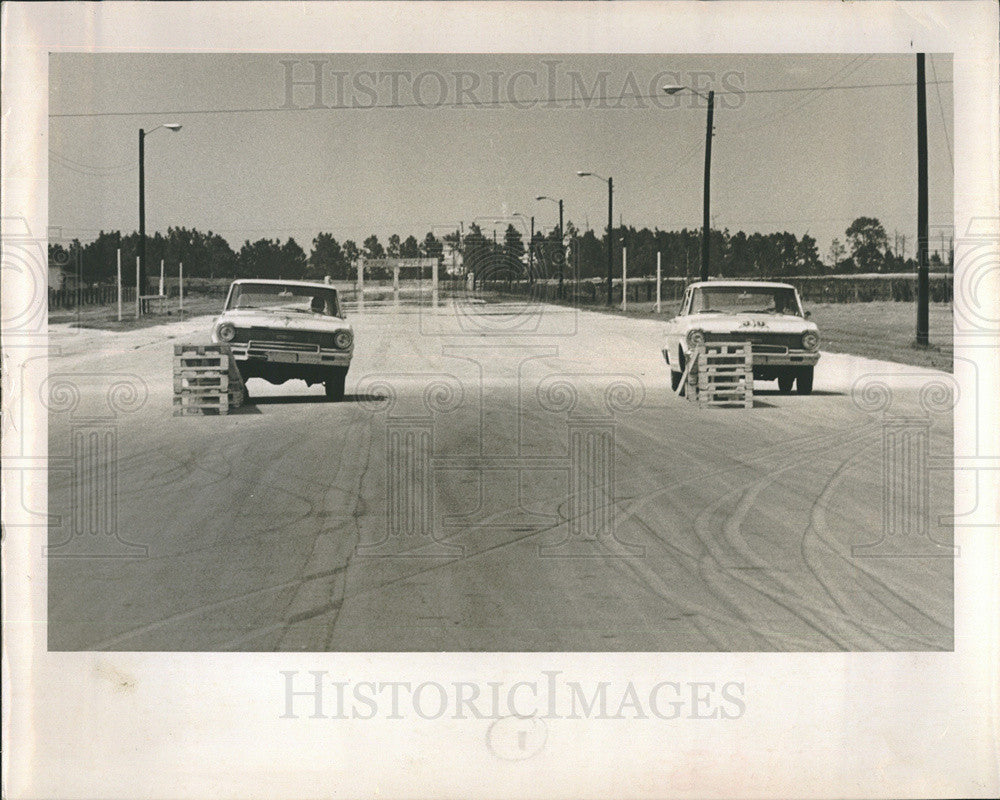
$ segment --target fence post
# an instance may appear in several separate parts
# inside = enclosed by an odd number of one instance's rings
[[[364,311],[364,273],[365,261],[364,256],[359,256],[357,263],[357,281],[356,285],[357,301],[357,309],[360,313]]]
[[[141,304],[139,287],[140,279],[140,260],[138,255],[136,258],[136,291],[135,296],[136,318],[138,319],[141,315]]]
[[[436,257],[432,264],[432,271],[431,275],[432,283],[432,307],[436,308],[439,301],[439,267],[438,260]]]
[[[622,302],[621,307],[622,311],[627,311],[627,247],[623,246],[622,249]]]
[[[662,279],[661,262],[662,253],[658,251],[657,256],[656,283],[656,303],[655,307],[656,313],[661,313],[661,283]]]
[[[179,262],[179,311],[183,312],[183,262]]]
[[[118,247],[117,254],[117,321],[122,322],[122,285],[121,262],[121,249]]]

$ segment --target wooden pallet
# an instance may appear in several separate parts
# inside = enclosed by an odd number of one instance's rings
[[[202,415],[208,412],[224,416],[244,402],[246,396],[245,387],[229,347],[224,344],[178,344],[174,350],[174,416]]]
[[[746,408],[753,408],[753,386],[752,347],[749,342],[721,342],[705,344],[692,355],[694,362],[688,374],[686,393],[688,399],[702,406],[739,406]]]
[[[213,390],[218,391],[228,391],[230,379],[228,373],[222,374],[215,372],[187,370],[182,370],[174,372],[174,391],[176,395],[186,390],[194,392]]]

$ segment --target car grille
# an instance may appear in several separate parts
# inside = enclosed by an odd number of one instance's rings
[[[251,346],[279,350],[290,350],[298,352],[315,352],[319,347],[334,348],[334,334],[308,331],[288,330],[278,330],[260,327],[237,328],[233,343],[244,343],[249,342]]]
[[[738,341],[748,341],[752,344],[754,352],[767,353],[783,353],[789,350],[803,350],[801,334],[749,332],[739,331],[727,334],[717,333],[705,333],[705,340],[709,342]]]
[[[277,342],[269,341],[250,341],[248,348],[250,351],[259,350],[263,350],[285,352],[294,352],[315,353],[319,351],[319,345],[302,343]]]

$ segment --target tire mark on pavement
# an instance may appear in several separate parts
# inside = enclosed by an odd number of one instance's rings
[[[310,554],[302,570],[302,576],[295,594],[284,613],[285,627],[278,644],[278,650],[315,651],[327,649],[344,599],[347,570],[360,538],[360,513],[363,508],[362,489],[371,461],[373,441],[371,420],[363,417],[347,425],[339,452],[338,472],[320,504],[321,512],[334,519],[334,524],[319,531]],[[318,618],[328,615],[330,619],[319,622]]]

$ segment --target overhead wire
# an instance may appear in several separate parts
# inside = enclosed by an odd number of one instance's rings
[[[947,122],[945,116],[939,83],[937,79],[936,68],[934,63],[933,54],[929,54],[929,59],[934,79],[933,83],[936,91],[943,128],[943,132],[947,148],[952,169],[954,169],[954,162],[951,142]]]
[[[617,95],[576,96],[553,98],[513,98],[489,100],[436,102],[432,103],[418,102],[385,104],[329,106],[191,109],[50,113],[49,118],[76,118],[181,115],[204,114],[229,114],[322,111],[363,111],[420,108],[427,110],[442,108],[466,108],[512,106],[524,107],[529,104],[546,104],[547,109],[554,103],[603,103],[613,101],[661,99],[663,95],[659,93],[646,94],[630,92]],[[914,81],[863,84],[801,87],[779,87],[768,89],[748,89],[717,91],[714,96],[775,94],[822,91],[839,91],[907,87],[916,86]],[[948,84],[953,81],[939,81]],[[580,108],[576,105],[569,108]]]

